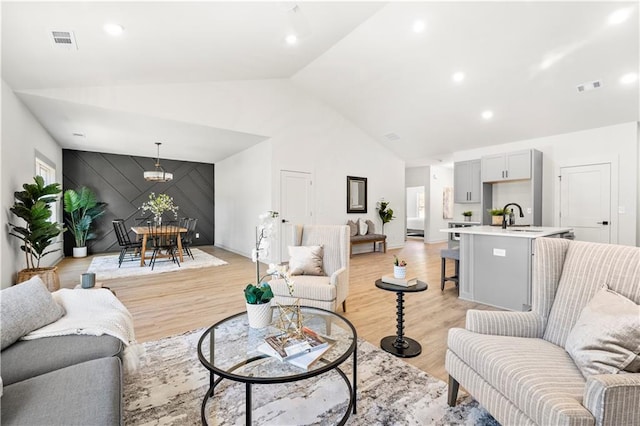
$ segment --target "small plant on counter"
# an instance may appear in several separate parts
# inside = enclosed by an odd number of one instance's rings
[[[488,210],[492,216],[501,216],[505,214],[505,213],[504,209],[490,209]]]
[[[405,267],[407,264],[408,263],[404,260],[399,260],[397,256],[394,255],[394,265],[396,266]]]
[[[471,217],[473,213],[472,211],[466,211],[462,212],[462,214],[464,217]]]

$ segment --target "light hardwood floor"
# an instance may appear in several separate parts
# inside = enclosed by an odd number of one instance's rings
[[[350,264],[350,292],[345,316],[354,324],[360,337],[377,346],[382,337],[396,334],[396,294],[375,288],[374,282],[381,276],[392,272],[393,254],[408,261],[408,276],[415,276],[429,284],[427,292],[405,294],[405,334],[422,343],[423,354],[405,361],[442,380],[446,380],[447,376],[444,366],[447,330],[452,327],[464,327],[466,309],[493,309],[484,305],[458,300],[455,285],[449,281],[444,292],[440,292],[440,250],[446,244],[424,244],[421,238],[409,238],[404,248],[389,250],[385,253],[369,253],[353,255]],[[143,342],[158,339],[209,325],[230,315],[244,310],[244,299],[242,291],[246,284],[255,280],[255,265],[249,259],[213,246],[197,247],[229,263],[223,266],[103,281],[116,292],[118,297],[133,315],[137,340]],[[62,287],[73,288],[79,281],[79,275],[87,270],[92,258],[76,259],[68,257],[58,265]],[[452,274],[452,265],[447,273]]]

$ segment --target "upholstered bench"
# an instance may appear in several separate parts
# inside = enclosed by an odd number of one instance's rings
[[[350,257],[352,257],[353,251],[353,246],[360,244],[373,244],[373,251],[376,252],[376,243],[381,243],[382,248],[382,252],[386,253],[386,240],[387,236],[382,234],[367,234],[365,235],[358,235],[350,237]]]

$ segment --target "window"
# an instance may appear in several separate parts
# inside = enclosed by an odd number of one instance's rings
[[[417,205],[418,217],[420,218],[424,218],[425,216],[425,195],[424,191],[422,191],[417,193]]]
[[[35,174],[43,177],[45,185],[48,185],[56,182],[56,173],[55,166],[53,166],[48,162],[41,158],[36,157],[35,162]],[[58,222],[58,202],[56,202],[51,204],[52,214],[50,220],[52,222]]]

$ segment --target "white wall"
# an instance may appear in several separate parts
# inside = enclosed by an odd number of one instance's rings
[[[8,210],[14,203],[14,192],[22,189],[22,185],[27,182],[31,183],[35,174],[35,156],[36,150],[49,160],[55,163],[56,169],[56,180],[62,183],[62,151],[60,147],[49,135],[15,95],[10,87],[2,79],[2,111],[1,172],[0,195],[3,210],[2,214],[1,259],[1,288],[5,288],[13,284],[17,272],[26,267],[24,254],[19,247],[19,239],[8,235],[8,222],[14,223],[17,218]],[[40,266],[51,266],[58,262],[63,255],[61,250],[44,257],[41,261]],[[62,235],[57,243],[50,248],[62,248]],[[61,218],[62,210],[59,202],[58,218]]]
[[[389,202],[396,218],[385,226],[388,248],[404,246],[405,219],[404,162],[337,113],[293,86],[278,82],[278,90],[269,91],[276,105],[295,105],[287,115],[279,118],[280,127],[273,130],[272,138],[262,144],[270,144],[272,151],[267,161],[259,165],[259,177],[253,171],[246,176],[238,169],[237,158],[250,155],[254,164],[269,154],[259,151],[239,154],[216,164],[216,188],[224,182],[251,180],[254,187],[250,189],[245,181],[234,188],[234,196],[244,198],[246,204],[251,202],[251,193],[259,191],[272,197],[253,201],[252,214],[241,219],[221,212],[226,208],[216,189],[216,244],[224,244],[224,248],[241,253],[251,246],[252,238],[239,231],[238,227],[248,228],[250,233],[257,220],[258,214],[269,209],[280,210],[280,170],[308,172],[314,177],[314,202],[313,223],[318,224],[345,224],[348,219],[371,219],[376,225],[376,231],[380,232],[381,224],[375,205],[382,198]],[[367,214],[346,214],[346,176],[366,177],[368,186]],[[230,221],[237,231],[219,239],[219,233]],[[362,246],[355,246],[354,253],[372,249]],[[239,225],[238,220],[245,222]]]
[[[638,215],[638,206],[640,178],[638,171],[640,163],[640,145],[637,121],[621,124],[540,138],[525,140],[501,145],[497,145],[454,153],[454,161],[477,159],[484,155],[533,148],[543,152],[543,203],[542,226],[557,226],[559,222],[559,183],[557,178],[561,167],[602,162],[612,162],[612,199],[618,199],[612,213],[612,242],[627,245],[636,245],[640,240],[640,219]],[[456,204],[455,217],[464,210],[479,211],[479,205],[466,205]],[[618,213],[619,208],[625,210],[624,214]]]
[[[271,142],[267,141],[239,153],[221,162],[214,164],[215,183],[215,245],[251,258],[251,251],[255,244],[255,228],[259,221],[259,215],[269,210],[279,210],[271,204],[271,182],[270,178],[272,147]]]

